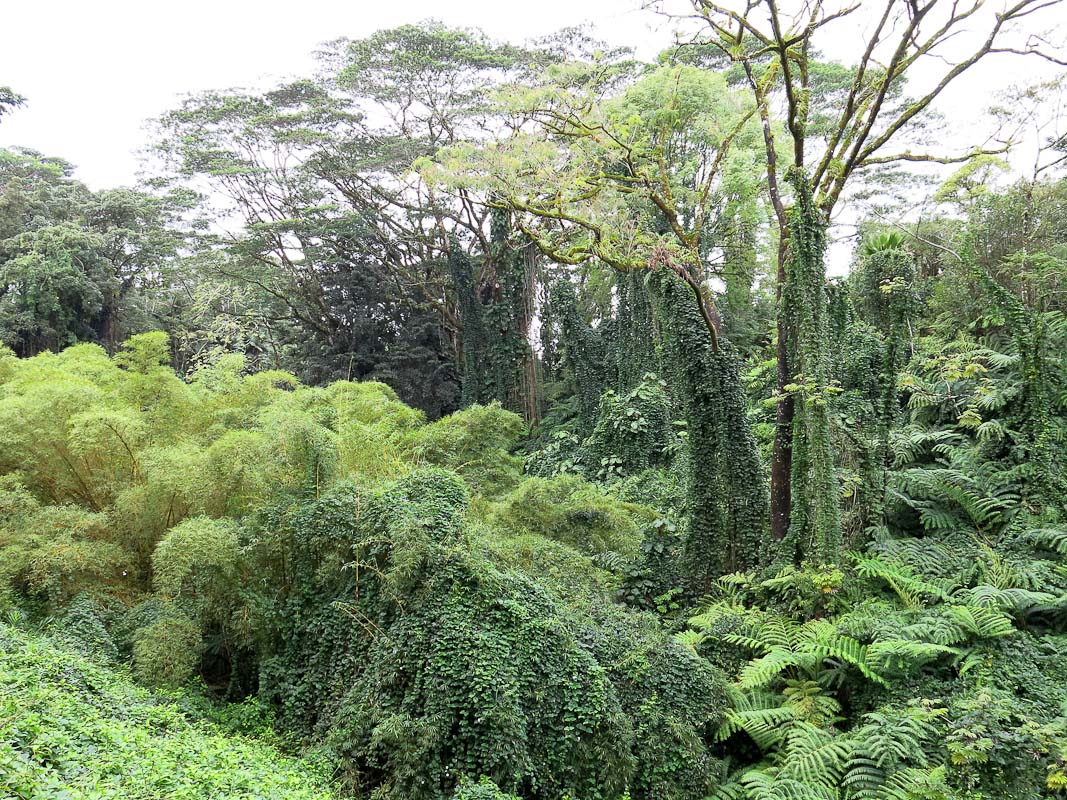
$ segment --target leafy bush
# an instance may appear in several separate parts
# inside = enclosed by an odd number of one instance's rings
[[[493,523],[512,533],[532,532],[564,543],[582,552],[593,555],[611,552],[626,556],[635,556],[640,540],[640,522],[653,516],[647,509],[619,501],[603,490],[590,485],[576,476],[564,475],[552,479],[526,478],[516,489],[501,500],[492,519]]]
[[[505,492],[517,482],[521,469],[521,459],[511,454],[524,427],[521,418],[495,404],[485,406],[475,405],[412,431],[404,440],[403,448],[415,461],[452,469],[462,476],[475,491],[490,496]]]
[[[342,487],[300,507],[289,507],[270,523],[278,542],[292,543],[285,559],[292,569],[272,653],[264,663],[260,679],[263,695],[280,703],[283,723],[307,733],[323,733],[343,764],[348,785],[359,793],[379,792],[393,798],[449,797],[461,775],[486,775],[505,791],[532,798],[618,796],[636,785],[652,796],[673,797],[671,785],[709,786],[715,763],[701,734],[725,709],[725,691],[716,671],[670,641],[651,619],[607,607],[569,606],[532,578],[492,563],[471,547],[471,533],[461,524],[465,495],[447,472],[416,472],[369,497],[351,487]],[[350,553],[346,570],[320,569]]]
[[[0,623],[0,717],[3,721],[3,735],[0,739],[0,796],[29,800],[155,800],[162,797],[175,798],[240,797],[249,800],[326,800],[335,796],[324,765],[299,761],[247,738],[225,736],[217,727],[182,713],[175,698],[156,696],[131,684],[127,677],[45,639]]]
[[[150,686],[172,687],[184,685],[194,674],[199,663],[202,642],[200,626],[175,612],[168,615],[136,631],[133,646],[134,675],[143,683]]]
[[[477,782],[469,781],[462,781],[457,787],[452,800],[517,800],[517,796],[504,793],[489,779],[484,777]]]

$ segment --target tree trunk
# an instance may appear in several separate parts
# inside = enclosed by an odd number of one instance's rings
[[[524,281],[522,318],[519,322],[523,338],[527,346],[523,357],[523,383],[524,417],[531,428],[535,428],[540,424],[542,403],[542,381],[540,373],[539,364],[532,337],[533,323],[536,313],[536,299],[539,280],[539,253],[534,242],[527,242],[523,249],[524,267]]]
[[[777,389],[783,396],[777,405],[775,434],[770,473],[770,519],[772,538],[776,541],[784,540],[788,533],[791,520],[791,480],[793,423],[795,412],[795,403],[792,395],[784,395],[784,387],[792,380],[788,356],[788,333],[782,309],[782,291],[787,279],[788,230],[783,230],[780,237],[777,262],[776,300],[777,316],[777,345],[776,349],[777,369]]]

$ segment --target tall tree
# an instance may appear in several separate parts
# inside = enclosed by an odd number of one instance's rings
[[[176,224],[193,200],[186,192],[158,196],[125,188],[94,193],[72,176],[73,166],[59,159],[47,158],[31,150],[0,150],[0,339],[23,356],[84,341],[99,342],[114,351],[128,334],[160,326],[161,320],[146,303],[146,294],[168,286],[184,239]]]
[[[161,120],[160,149],[180,178],[195,182],[206,180],[226,202],[225,212],[243,223],[243,230],[219,241],[228,255],[215,268],[224,279],[257,286],[263,301],[260,313],[287,323],[298,341],[313,342],[319,354],[315,375],[293,365],[309,379],[380,375],[377,358],[389,350],[428,346],[432,352],[423,382],[442,380],[441,360],[462,351],[464,323],[447,263],[454,246],[471,258],[475,290],[491,301],[493,282],[514,250],[494,244],[488,212],[461,196],[440,198],[410,169],[414,160],[458,140],[482,136],[487,99],[493,87],[554,55],[494,43],[476,31],[451,29],[432,23],[382,31],[362,40],[333,42],[320,54],[322,69],[316,77],[292,82],[262,94],[210,93],[194,97]],[[371,333],[384,344],[361,352],[357,343]],[[415,327],[428,334],[417,347],[405,333]],[[365,370],[352,373],[353,362],[363,362]],[[507,390],[493,396],[507,403]],[[405,399],[422,404],[420,399],[405,393]],[[453,409],[435,406],[435,414]],[[407,359],[413,369],[420,359]]]
[[[24,104],[25,98],[13,91],[10,87],[4,86],[0,86],[0,119],[5,114]]]
[[[833,558],[837,536],[833,523],[838,493],[832,470],[827,469],[829,430],[823,409],[828,389],[823,369],[827,342],[820,319],[825,313],[825,296],[822,291],[825,226],[854,175],[875,166],[909,162],[963,163],[983,153],[915,152],[904,142],[900,151],[886,151],[889,144],[910,138],[941,92],[982,59],[994,53],[1026,54],[1065,63],[1020,29],[1046,19],[1059,0],[1014,0],[998,10],[985,0],[947,3],[936,0],[885,0],[875,9],[868,5],[759,0],[731,3],[692,0],[692,16],[699,20],[703,31],[693,42],[717,50],[723,59],[737,67],[761,120],[764,141],[766,186],[776,219],[780,244],[777,269],[778,319],[777,379],[780,393],[771,474],[771,524],[777,539],[793,538],[801,553]],[[842,21],[857,16],[862,11],[871,15],[871,26],[861,34],[845,33],[856,45],[855,58],[827,84],[828,69],[819,59],[820,42],[841,30]],[[920,70],[934,74],[916,96],[906,94],[909,77]],[[964,33],[972,44],[961,54],[961,38]],[[785,130],[774,124],[780,108]],[[806,510],[798,519],[792,513],[798,504]]]
[[[724,76],[688,65],[664,66],[648,70],[615,54],[550,66],[534,83],[508,87],[502,99],[515,133],[487,147],[469,143],[441,150],[436,160],[419,164],[424,173],[457,193],[477,193],[488,207],[504,206],[515,214],[516,225],[555,263],[577,266],[601,262],[622,273],[658,272],[653,288],[666,337],[672,381],[684,407],[690,431],[690,527],[687,543],[691,590],[705,592],[716,575],[760,562],[766,510],[766,487],[757,449],[745,414],[737,354],[725,336],[721,313],[711,282],[721,266],[706,257],[716,246],[715,231],[725,224],[718,212],[726,195],[724,158],[732,149],[759,145],[754,110],[728,89]]]

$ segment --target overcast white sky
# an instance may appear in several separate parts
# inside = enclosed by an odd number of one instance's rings
[[[7,85],[28,98],[28,105],[0,121],[0,146],[23,145],[75,162],[80,178],[96,189],[134,181],[137,169],[136,150],[146,143],[143,122],[175,106],[178,95],[206,89],[266,85],[270,79],[308,73],[314,65],[310,53],[322,42],[341,37],[360,38],[380,29],[432,18],[454,25],[479,27],[495,38],[519,41],[594,20],[602,37],[636,46],[650,56],[671,39],[659,20],[627,0],[538,0],[529,3],[500,0],[240,0],[13,0],[4,8],[4,29],[0,46],[0,85]]]
[[[79,167],[77,175],[95,189],[134,182],[138,167],[137,150],[147,143],[144,122],[173,107],[181,94],[214,88],[265,86],[277,78],[308,73],[312,67],[311,53],[320,42],[341,37],[359,38],[379,29],[436,17],[447,24],[479,27],[495,38],[519,42],[569,26],[593,21],[598,35],[611,42],[636,47],[640,56],[649,57],[671,41],[671,30],[661,17],[639,9],[639,0],[371,0],[181,0],[14,0],[6,4],[0,55],[0,85],[8,85],[28,98],[28,105],[4,117],[0,127],[0,145],[24,145],[69,160]],[[946,98],[942,108],[960,111],[952,129],[961,133],[986,103],[990,91],[1027,78],[1036,66],[1031,60],[1001,58],[980,66]],[[846,27],[838,32],[844,50],[855,43]]]

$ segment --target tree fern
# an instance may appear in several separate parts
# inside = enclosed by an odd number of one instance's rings
[[[971,606],[949,606],[946,610],[950,617],[954,620],[966,631],[977,638],[997,638],[1010,635],[1016,632],[1016,628],[1009,617],[998,611],[990,608]]]
[[[809,784],[775,770],[761,771],[752,770],[745,773],[741,778],[741,783],[746,787],[748,800],[838,800],[837,791],[833,787]]]
[[[802,662],[799,654],[788,649],[774,646],[769,652],[757,659],[749,662],[743,667],[739,676],[738,684],[741,688],[748,689],[760,688],[768,685],[771,681],[789,668],[800,666]],[[725,638],[734,643],[743,643],[731,636]]]
[[[825,688],[816,681],[808,680],[787,681],[787,686],[782,692],[785,707],[791,709],[795,717],[799,720],[822,727],[840,721],[841,704],[837,699],[827,694]]]
[[[879,579],[886,582],[889,586],[905,604],[909,608],[918,609],[924,606],[929,599],[947,600],[948,596],[945,587],[924,579],[917,575],[908,565],[899,563],[889,563],[876,556],[855,556],[854,561],[857,573],[863,577]]]
[[[793,708],[782,705],[783,696],[769,692],[756,691],[736,694],[732,708],[727,711],[723,722],[716,733],[717,740],[724,741],[739,732],[744,732],[765,752],[777,747],[782,740],[788,728],[796,719],[796,713]]]
[[[823,728],[799,721],[791,727],[788,735],[780,775],[794,779],[812,787],[831,792],[830,796],[836,796],[836,789],[853,753],[855,745],[850,739],[837,736]]]

